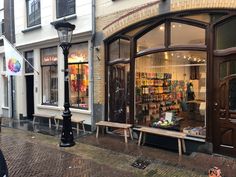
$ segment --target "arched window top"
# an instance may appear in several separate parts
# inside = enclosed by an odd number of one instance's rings
[[[195,26],[187,24],[185,24],[177,22],[171,22],[170,26],[171,36],[171,45],[205,45],[205,29]]]
[[[233,17],[228,21],[224,23],[222,23],[217,26],[216,27],[215,34],[216,38],[216,42],[215,47],[217,50],[221,50],[233,47],[236,47],[236,39],[235,35],[236,23],[236,17]]]
[[[182,17],[195,20],[207,23],[212,23],[216,21],[223,16],[227,14],[228,13],[202,13],[200,14],[194,14],[182,16]]]
[[[137,42],[137,52],[143,52],[148,49],[157,48],[164,48],[165,34],[165,24],[162,24],[149,31],[138,39]]]
[[[148,25],[143,25],[145,26],[141,26],[134,29],[130,31],[125,33],[125,35],[132,37],[142,30],[146,28]]]

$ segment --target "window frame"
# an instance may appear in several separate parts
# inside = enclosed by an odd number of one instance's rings
[[[56,17],[57,19],[61,18],[75,14],[76,14],[76,1],[74,0],[68,0],[71,2],[65,2],[65,0],[56,0]],[[60,10],[59,9],[61,8],[57,8],[61,5],[59,5],[61,2],[62,4],[65,3],[63,7],[63,14],[60,14]],[[69,13],[69,6],[70,4],[72,8],[73,5],[73,9],[74,8],[72,13]]]
[[[88,71],[90,67],[89,62],[89,42],[87,41],[83,41],[85,42],[75,43],[71,45],[73,46],[82,44],[86,44],[87,45],[87,49],[86,47],[88,54],[87,52],[88,56],[87,54],[87,60],[85,61],[73,62],[69,62],[68,60],[68,69],[70,65],[79,65],[77,66],[87,64],[88,66]],[[77,106],[79,107],[73,106],[70,107],[76,109],[81,110],[86,110],[86,111],[90,110],[90,87],[88,84],[88,108],[84,108],[78,106],[80,105]],[[77,91],[78,99],[79,97],[79,91]],[[88,76],[87,77],[89,81],[89,71],[88,73]],[[71,49],[70,51],[69,56],[70,58],[70,54],[72,51]],[[69,103],[70,101],[70,96],[69,98]],[[70,80],[69,81],[69,86],[70,84]],[[79,73],[79,69],[77,72]],[[70,92],[71,92],[70,88],[69,91]],[[70,75],[70,73],[68,74]],[[70,76],[68,77],[70,78]]]
[[[56,52],[54,53],[58,54],[57,53],[58,48],[55,46],[51,47],[43,48],[40,49],[40,64],[42,76],[41,77],[41,104],[44,105],[54,106],[58,106],[59,97],[58,94],[58,56],[57,54],[57,59],[56,63],[44,64],[42,60],[42,55],[43,57],[42,51],[45,49],[51,49],[55,48]],[[48,68],[49,66],[49,70],[50,76],[49,75],[50,80],[52,79],[51,75],[51,71],[53,66],[57,67],[56,68],[57,74],[57,104],[48,103],[44,103],[43,101],[44,89],[43,90],[44,86],[44,81],[43,72],[44,68]],[[49,85],[50,94],[52,89],[51,86],[51,82]],[[50,100],[51,102],[51,99]]]
[[[24,55],[25,55],[25,58],[28,62],[25,61],[25,74],[29,74],[34,73],[34,69],[27,63],[29,62],[33,67],[34,65],[34,51],[32,50],[28,51],[26,51]],[[27,57],[29,53],[32,53],[32,57]],[[28,66],[30,69],[27,70]]]
[[[30,17],[29,10],[29,4],[30,6],[29,1],[31,0],[26,0],[26,11],[27,23],[27,27],[31,27],[41,24],[41,4],[40,6],[41,2],[40,4],[41,1],[40,0],[36,0],[36,1],[39,5],[39,9],[38,7],[39,11],[39,22],[36,22],[36,16],[37,18],[36,13],[35,7],[33,13],[32,14],[34,15],[34,19],[32,24],[29,24],[29,15]]]

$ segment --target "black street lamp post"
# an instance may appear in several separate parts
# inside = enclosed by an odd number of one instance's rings
[[[71,117],[72,115],[70,110],[69,95],[69,88],[68,84],[69,80],[68,69],[68,60],[69,48],[71,47],[71,43],[73,31],[75,29],[75,25],[69,23],[64,20],[58,22],[54,25],[56,30],[57,30],[60,41],[60,47],[62,48],[64,57],[64,109],[62,117],[63,117],[63,124],[61,138],[60,147],[70,147],[75,145],[72,129],[71,121]]]

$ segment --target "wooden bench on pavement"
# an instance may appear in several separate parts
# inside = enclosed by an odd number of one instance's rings
[[[51,128],[51,120],[54,120],[55,126],[56,124],[56,120],[54,115],[50,115],[40,114],[33,114],[33,126],[35,124],[36,118],[47,118],[49,121],[49,128]]]
[[[127,130],[129,131],[131,139],[133,139],[132,132],[132,128],[131,130],[132,124],[120,123],[105,121],[100,121],[96,123],[97,128],[96,137],[97,139],[98,137],[99,131],[99,127],[106,127],[119,128],[124,130],[124,134],[125,142],[126,143],[128,142],[127,137]]]
[[[167,130],[157,128],[147,127],[143,127],[139,128],[134,128],[134,130],[136,130],[140,132],[138,142],[139,147],[140,145],[142,140],[142,136],[144,133],[143,144],[145,143],[145,134],[148,133],[158,135],[170,137],[179,139],[178,140],[178,147],[179,155],[182,155],[182,148],[184,153],[185,152],[186,152],[185,142],[184,139],[186,138],[186,134],[181,132],[178,132]]]
[[[81,124],[83,132],[85,133],[85,129],[84,122],[86,120],[82,119],[81,119],[77,117],[76,118],[72,116],[71,118],[71,122],[77,123],[76,124],[77,135],[78,133],[79,135],[79,125]],[[59,127],[59,121],[64,119],[63,118],[62,116],[57,116],[55,117],[56,125],[57,130]]]

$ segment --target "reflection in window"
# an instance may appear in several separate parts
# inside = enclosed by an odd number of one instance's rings
[[[236,110],[236,79],[233,79],[229,81],[229,109],[232,110]]]
[[[40,24],[41,22],[40,6],[40,0],[28,0],[26,1],[27,9],[27,26],[29,27]]]
[[[88,64],[70,64],[69,66],[70,74],[69,78],[70,86],[70,101],[71,107],[88,110],[89,101],[88,84],[88,71],[89,73],[88,67],[89,69]]]
[[[73,63],[84,62],[88,62],[88,43],[81,43],[79,44],[73,44],[71,48],[70,47],[70,51],[68,59],[68,63]]]
[[[204,29],[194,26],[178,23],[172,22],[171,25],[171,45],[205,45],[205,29]]]
[[[71,48],[68,60],[69,65],[68,66],[70,72],[69,75],[69,83],[70,97],[70,101],[71,107],[88,110],[89,108],[89,75],[88,54],[88,43],[79,43],[81,44],[76,44]]]
[[[221,25],[216,28],[216,49],[226,49],[232,47],[236,47],[235,29],[236,27],[236,18],[235,18],[230,21]]]
[[[230,69],[230,74],[236,74],[236,61],[230,61],[230,65],[229,63]]]
[[[57,49],[56,47],[52,47],[52,48],[41,49],[41,58],[42,78],[42,102],[43,104],[54,105],[58,105],[58,84],[57,57]]]
[[[174,52],[162,52],[140,57],[135,60],[135,68],[136,76],[135,80],[136,86],[135,85],[136,117],[135,117],[137,125],[143,125],[163,128],[167,127],[171,129],[181,131],[188,126],[195,127],[201,126],[203,128],[205,124],[206,98],[206,52],[190,51],[176,51]],[[177,120],[181,118],[181,122]]]
[[[220,79],[222,79],[227,76],[227,62],[223,62],[225,63],[221,63],[220,66]]]
[[[163,24],[159,26],[150,31],[137,40],[137,52],[141,52],[147,50],[145,49],[159,48],[164,47],[164,43],[165,29],[165,25]]]
[[[115,41],[109,45],[109,47],[110,61],[118,59],[125,59],[130,58],[130,41],[122,39],[119,39]]]
[[[74,14],[75,14],[75,0],[56,0],[56,4],[57,18],[59,18]]]
[[[29,52],[25,52],[25,57],[28,62],[25,62],[25,73],[33,73],[34,71],[32,67],[33,65],[34,67],[33,58],[33,51],[27,51]],[[29,64],[30,62],[31,66]]]

